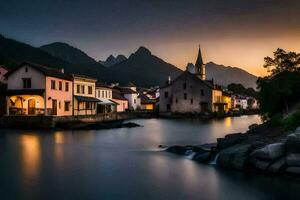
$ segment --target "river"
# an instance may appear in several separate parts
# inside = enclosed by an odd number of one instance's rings
[[[259,116],[253,115],[214,120],[206,122],[195,119],[145,119],[131,120],[144,127],[89,131],[81,130],[72,131],[0,130],[0,199],[39,199],[43,200],[62,199],[138,199],[142,200],[149,199],[178,199],[183,200],[202,199],[206,200],[221,199],[231,200],[266,199],[296,199],[300,194],[300,183],[286,179],[262,175],[256,175],[219,169],[214,166],[200,164],[186,158],[162,151],[156,147],[160,144],[168,145],[181,144],[198,144],[214,142],[216,138],[224,136],[225,134],[246,131],[249,125],[260,122]]]

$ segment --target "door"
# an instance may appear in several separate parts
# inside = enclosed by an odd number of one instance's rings
[[[35,106],[36,104],[35,99],[29,99],[28,102],[28,114],[30,115],[34,115],[35,113]]]
[[[52,115],[57,115],[57,100],[54,100],[53,98],[52,103]]]

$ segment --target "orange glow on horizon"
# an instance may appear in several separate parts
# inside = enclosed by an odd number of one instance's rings
[[[204,62],[212,62],[226,66],[238,67],[245,70],[250,73],[257,76],[264,76],[268,74],[267,69],[263,68],[264,61],[264,57],[269,56],[273,57],[273,53],[278,47],[290,51],[300,52],[300,45],[299,47],[300,39],[299,34],[295,33],[283,33],[271,37],[263,36],[248,35],[244,36],[240,35],[237,36],[233,35],[229,35],[219,38],[215,36],[206,41],[206,39],[202,40],[198,38],[191,38],[190,40],[181,42],[171,40],[166,42],[156,43],[157,41],[153,43],[148,42],[144,45],[148,47],[153,54],[159,57],[183,70],[184,70],[188,62],[195,63],[198,50],[198,44],[201,43],[202,57],[203,55]]]

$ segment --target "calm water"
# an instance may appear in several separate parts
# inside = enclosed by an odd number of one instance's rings
[[[260,122],[259,116],[242,116],[244,117],[229,118],[204,123],[198,120],[143,119],[134,121],[145,127],[90,131],[22,131],[0,130],[0,199],[115,199],[227,199],[231,200],[264,199],[296,199],[300,192],[300,183],[288,180],[263,176],[223,170],[210,166],[199,164],[188,159],[157,150],[157,145],[162,144],[170,145],[177,144],[199,144],[209,142],[215,142],[215,138],[223,136],[228,133],[245,131],[250,124]]]

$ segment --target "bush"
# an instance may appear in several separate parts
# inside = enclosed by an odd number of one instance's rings
[[[282,126],[283,126],[285,130],[291,130],[291,131],[296,129],[296,128],[300,126],[300,110],[297,111],[286,118],[282,120]]]

